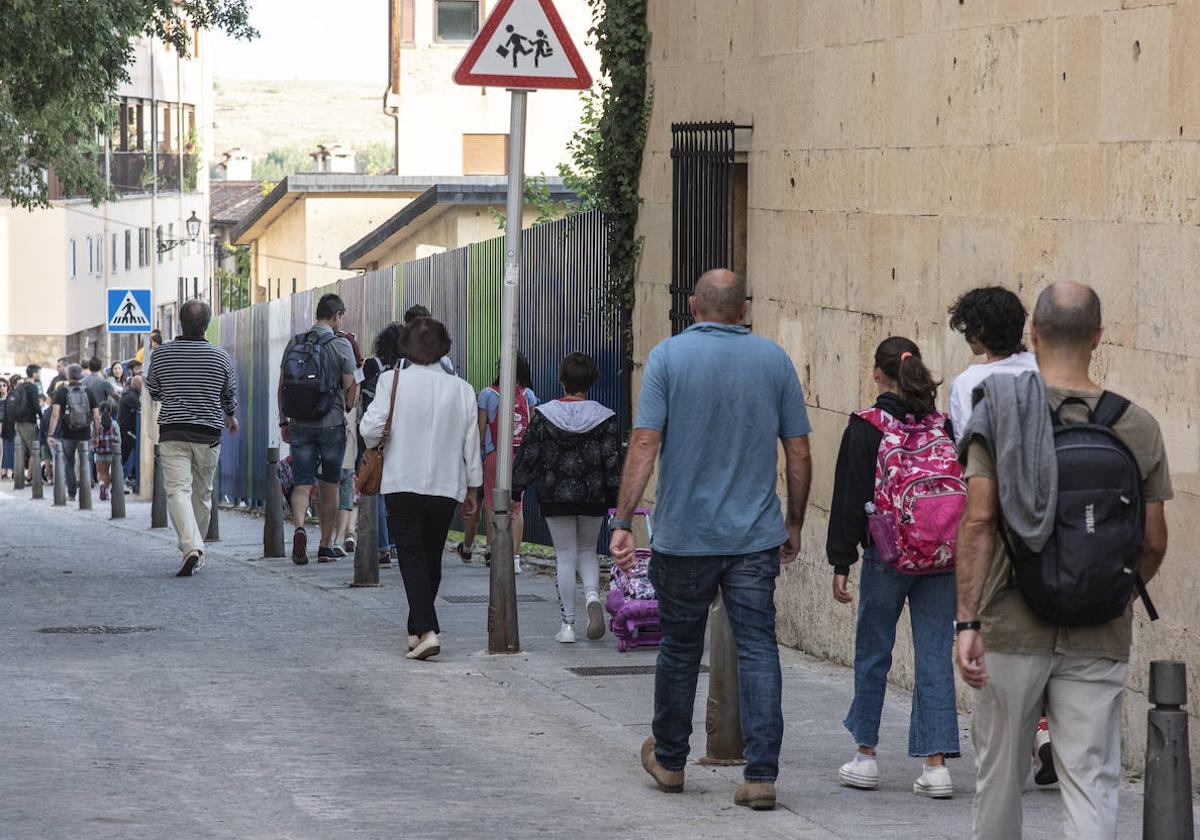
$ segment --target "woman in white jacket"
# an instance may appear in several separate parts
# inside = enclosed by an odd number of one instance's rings
[[[409,606],[408,630],[409,658],[423,660],[440,653],[439,628],[434,602],[440,585],[442,552],[456,507],[462,503],[465,515],[471,513],[483,480],[474,391],[464,379],[446,375],[439,362],[450,350],[451,340],[444,324],[431,318],[419,318],[406,328],[398,324],[389,325],[378,337],[379,344],[395,343],[391,357],[407,357],[412,366],[381,372],[374,399],[359,425],[366,446],[373,447],[380,442],[393,399],[395,403],[391,434],[385,450],[380,492],[386,502],[389,530],[398,555]]]

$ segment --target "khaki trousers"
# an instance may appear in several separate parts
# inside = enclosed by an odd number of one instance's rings
[[[1120,727],[1122,698],[1128,669],[1127,663],[1098,658],[988,653],[985,658],[989,683],[977,693],[972,727],[978,767],[977,787],[973,807],[975,840],[1020,840],[1022,833],[1021,793],[1029,775],[1033,738],[1044,702],[1064,809],[1062,836],[1068,840],[1116,840],[1120,766]]]
[[[191,551],[204,551],[204,538],[209,527],[212,484],[221,446],[175,441],[163,441],[159,448],[170,520],[177,534],[179,550],[186,556]]]

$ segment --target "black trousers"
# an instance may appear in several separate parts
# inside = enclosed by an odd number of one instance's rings
[[[408,634],[420,636],[430,631],[440,632],[434,604],[440,585],[442,573],[442,558],[448,533],[458,501],[450,498],[409,493],[389,493],[384,496],[388,515],[388,529],[397,552],[409,607]]]

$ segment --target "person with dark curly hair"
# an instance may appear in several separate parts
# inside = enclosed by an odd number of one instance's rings
[[[1026,371],[1037,371],[1037,362],[1033,353],[1028,352],[1023,340],[1027,312],[1019,297],[1001,285],[974,289],[960,296],[949,309],[950,327],[963,335],[974,355],[986,357],[985,362],[970,366],[953,381],[950,397],[950,415],[957,442],[961,438],[971,414],[973,390],[994,373],[1018,375]]]

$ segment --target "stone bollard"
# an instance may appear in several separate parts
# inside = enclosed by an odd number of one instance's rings
[[[92,474],[90,452],[90,441],[78,441],[76,448],[78,461],[78,504],[79,510],[92,510]]]
[[[31,487],[32,485],[31,499],[38,500],[44,499],[42,471],[42,461],[40,449],[40,444],[35,437],[35,445],[37,448],[34,454],[30,458],[30,467],[32,478]]]
[[[111,458],[110,472],[112,485],[111,490],[111,519],[124,519],[126,515],[125,482],[122,461],[121,435],[117,434],[114,449]]]
[[[1154,706],[1148,713],[1147,751],[1144,779],[1143,840],[1194,840],[1188,724],[1188,713],[1183,708],[1187,701],[1186,668],[1184,662],[1158,660],[1151,663],[1148,699]]]
[[[710,661],[709,690],[706,708],[706,753],[699,763],[710,765],[739,765],[745,763],[743,734],[740,725],[740,712],[737,653],[722,593],[718,593],[709,611],[709,655]]]
[[[56,441],[52,448],[53,462],[53,506],[66,506],[65,463],[61,441]]]
[[[357,516],[357,535],[354,560],[354,579],[352,587],[370,587],[379,586],[379,567],[378,520],[377,505],[383,503],[379,495],[361,495],[359,501]]]
[[[20,433],[16,431],[13,442],[14,449],[13,490],[23,490],[25,486],[24,472],[25,468],[24,461],[25,463],[24,443]]]
[[[283,507],[282,491],[278,472],[279,454],[279,446],[268,447],[267,457],[266,496],[263,538],[264,558],[285,557],[284,538]]]
[[[151,529],[167,527],[168,523],[167,502],[162,467],[159,452],[159,444],[154,444],[152,501],[151,514]]]
[[[219,520],[219,502],[221,494],[221,464],[218,456],[210,497],[210,519],[205,539],[205,543],[220,542]]]

